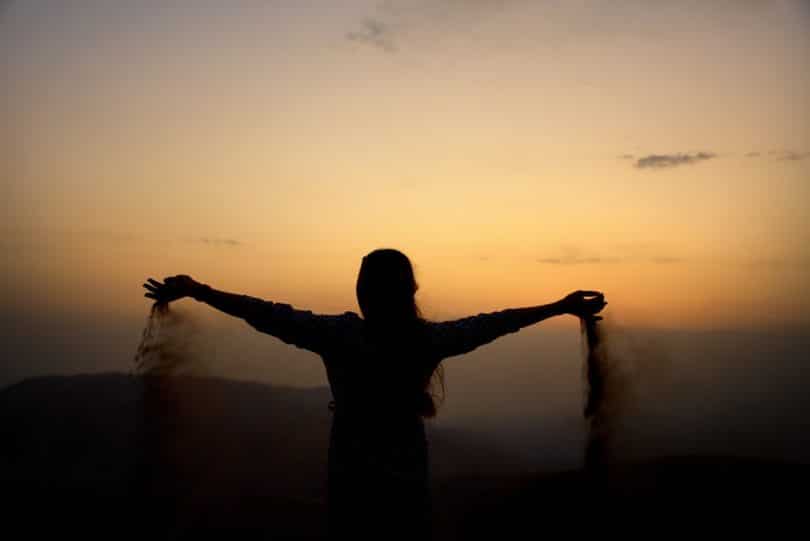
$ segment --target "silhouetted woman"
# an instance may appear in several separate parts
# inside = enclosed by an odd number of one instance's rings
[[[355,289],[362,316],[350,311],[339,315],[318,315],[283,304],[216,290],[183,275],[166,278],[164,284],[149,278],[146,296],[162,303],[189,296],[226,313],[246,320],[250,325],[289,344],[315,352],[323,359],[334,401],[328,467],[330,533],[338,537],[430,538],[430,518],[427,444],[423,419],[437,413],[430,387],[432,378],[443,359],[468,352],[501,336],[555,315],[570,314],[581,317],[598,313],[606,304],[601,292],[577,291],[552,304],[484,313],[452,321],[432,322],[422,318],[415,301],[417,285],[409,258],[395,249],[378,249],[363,257]]]

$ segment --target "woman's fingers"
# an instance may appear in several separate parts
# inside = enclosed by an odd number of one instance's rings
[[[146,290],[145,297],[161,302],[171,302],[187,296],[191,285],[193,285],[193,280],[189,277],[185,275],[168,276],[161,282],[152,278],[147,278],[143,286]]]
[[[591,314],[595,314],[601,311],[607,304],[603,299],[603,297],[599,297],[592,299],[584,299],[581,306],[584,312]]]
[[[604,299],[604,293],[594,290],[578,290],[565,297],[564,302],[567,307],[567,313],[582,316],[592,316],[602,310],[607,304]]]
[[[590,311],[594,314],[595,314],[602,311],[606,305],[608,303],[604,302],[601,302],[597,303],[593,303],[590,307]]]
[[[143,296],[159,303],[169,303],[183,298],[188,295],[189,285],[194,283],[190,277],[183,275],[165,277],[163,283],[150,277],[142,284],[146,291]]]
[[[580,290],[576,292],[581,296],[588,297],[602,297],[604,296],[602,292],[597,291],[593,290]]]
[[[158,287],[148,283],[144,283],[143,286],[144,288],[153,293],[158,291]]]
[[[163,283],[149,277],[143,286],[147,291],[144,295],[145,297],[159,301],[167,297],[171,287],[169,283]]]

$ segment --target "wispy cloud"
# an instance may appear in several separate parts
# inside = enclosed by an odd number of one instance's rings
[[[696,19],[726,24],[746,21],[772,8],[766,0],[713,0],[709,2],[690,1],[688,7],[678,2],[653,2],[641,0],[627,0],[623,2],[569,2],[545,0],[377,0],[359,30],[354,30],[346,35],[349,40],[367,43],[385,51],[407,51],[412,47],[421,46],[438,47],[450,35],[472,41],[486,37],[513,45],[517,43],[530,43],[533,51],[537,43],[555,49],[571,44],[578,47],[584,40],[594,43],[629,34],[659,40],[661,24],[676,28],[683,24],[693,24]],[[522,29],[523,21],[537,21],[528,32]],[[587,85],[599,83],[580,82]]]
[[[590,257],[566,256],[562,257],[539,258],[535,261],[542,264],[563,265],[599,264],[602,263],[611,263],[618,262],[619,258]]]
[[[389,53],[404,50],[417,43],[412,33],[421,34],[424,39],[424,32],[433,33],[434,38],[420,43],[437,43],[437,38],[455,32],[469,34],[469,25],[494,20],[493,16],[513,7],[532,7],[532,2],[525,0],[379,0],[371,16],[366,17],[360,24],[361,28],[345,34],[348,40],[367,44]]]
[[[577,265],[600,264],[629,263],[653,263],[659,265],[679,264],[684,262],[684,258],[669,256],[655,256],[650,258],[618,257],[549,257],[536,259],[536,263],[554,265]]]
[[[742,264],[752,267],[767,267],[780,269],[781,268],[802,268],[806,269],[810,268],[810,257],[794,256],[790,256],[786,257],[759,257],[746,260]]]
[[[670,253],[665,249],[650,247],[624,246],[616,246],[607,250],[607,252],[597,253],[590,252],[575,245],[569,245],[553,251],[535,259],[536,263],[548,265],[587,265],[651,263],[660,265],[681,263],[685,260],[677,253]]]
[[[639,158],[635,164],[635,168],[646,169],[654,169],[669,168],[684,165],[690,165],[695,164],[716,158],[716,154],[709,152],[699,152],[695,154],[682,153],[670,154],[652,154]]]
[[[810,157],[810,152],[804,152],[786,151],[782,153],[776,158],[780,161],[798,161],[803,160]]]
[[[744,154],[744,158],[756,158],[765,156],[769,156],[778,161],[800,161],[810,157],[810,152],[800,152],[789,150],[771,150],[766,153],[758,151],[752,151]],[[695,156],[700,157],[702,153]],[[714,157],[713,153],[710,157]]]
[[[240,241],[234,239],[226,238],[214,238],[204,237],[200,239],[200,243],[201,242],[208,245],[219,246],[228,246],[233,247],[243,245]]]
[[[651,258],[650,257],[650,262],[658,264],[672,264],[684,262],[682,258],[669,256],[656,256]]]
[[[620,159],[625,160],[631,160],[635,158],[633,154],[623,154],[617,157]]]
[[[363,21],[360,30],[347,33],[346,37],[348,40],[368,44],[391,54],[396,51],[392,29],[390,25],[381,20],[374,18],[368,18]]]

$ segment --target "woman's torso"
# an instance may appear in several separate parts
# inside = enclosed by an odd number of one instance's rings
[[[369,525],[395,523],[400,528],[426,528],[429,514],[429,471],[428,448],[423,418],[424,394],[432,373],[439,361],[431,352],[427,325],[416,328],[411,332],[396,332],[385,335],[371,332],[361,319],[357,324],[349,327],[339,346],[323,355],[334,402],[329,454],[329,491],[331,523],[339,530],[357,531],[358,523]]]

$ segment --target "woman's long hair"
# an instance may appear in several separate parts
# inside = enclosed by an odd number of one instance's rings
[[[396,249],[376,249],[363,258],[357,280],[356,290],[358,302],[366,324],[371,333],[399,344],[412,344],[418,341],[418,333],[425,323],[415,299],[415,295],[418,288],[411,262],[406,255]],[[442,366],[438,366],[426,380],[424,388],[420,390],[420,414],[425,417],[435,417],[438,404],[444,399],[444,382]]]

